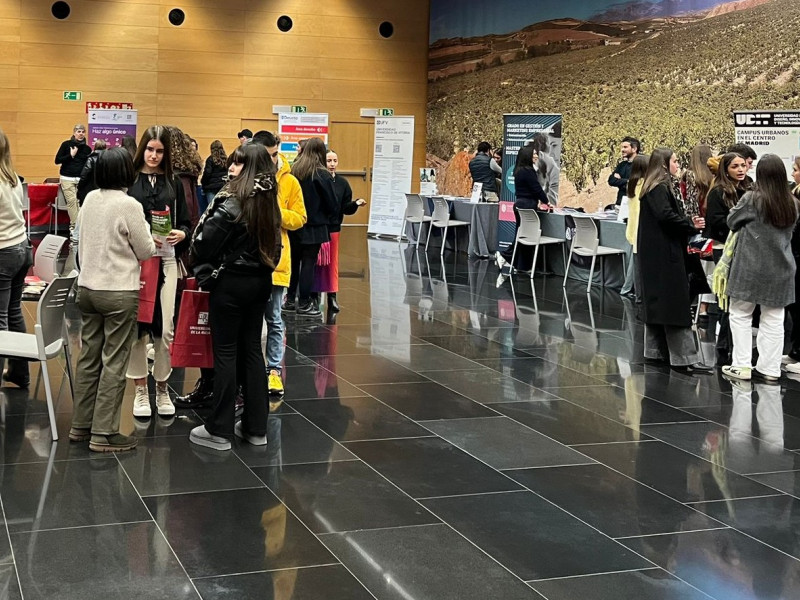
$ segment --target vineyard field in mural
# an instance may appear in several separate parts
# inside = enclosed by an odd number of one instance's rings
[[[745,0],[716,6],[705,13],[618,23],[584,23],[563,18],[555,24],[596,36],[608,35],[609,43],[565,33],[557,52],[545,56],[547,45],[533,51],[516,48],[504,58],[491,57],[486,65],[472,69],[464,65],[486,58],[464,55],[472,40],[439,40],[432,45],[428,113],[428,163],[441,169],[461,150],[473,151],[479,141],[501,142],[503,114],[516,112],[563,113],[562,176],[571,184],[561,187],[586,200],[586,194],[611,195],[613,191],[605,186],[604,175],[617,163],[619,139],[628,134],[642,139],[646,151],[662,144],[674,148],[685,163],[693,144],[704,142],[719,148],[733,142],[733,109],[800,109],[800,14],[795,0]],[[553,22],[526,27],[524,38],[530,40],[531,32],[553,31]],[[459,60],[453,51],[447,61],[434,51],[449,45],[463,54]],[[491,47],[499,36],[482,36],[492,38]]]

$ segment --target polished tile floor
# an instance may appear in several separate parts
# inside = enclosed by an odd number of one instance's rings
[[[691,377],[644,363],[635,306],[610,290],[595,289],[588,298],[582,283],[569,284],[565,295],[559,278],[519,276],[496,287],[497,269],[487,261],[423,254],[390,241],[367,240],[362,229],[345,229],[342,248],[341,311],[335,320],[305,321],[288,318],[285,404],[270,417],[267,448],[235,443],[232,453],[219,453],[191,445],[186,437],[203,415],[183,410],[173,419],[133,420],[131,386],[126,393],[122,430],[141,437],[137,450],[116,456],[97,455],[66,439],[72,405],[63,368],[52,370],[61,440],[52,443],[38,368],[30,392],[7,386],[0,391],[0,495],[6,531],[0,535],[0,597],[62,600],[106,597],[147,599],[402,600],[532,599],[565,600],[800,599],[800,382],[734,387],[718,375]],[[175,394],[190,390],[197,370],[174,371],[171,384]],[[72,309],[70,329],[75,352],[80,331]],[[702,329],[699,336],[708,361],[714,348]]]

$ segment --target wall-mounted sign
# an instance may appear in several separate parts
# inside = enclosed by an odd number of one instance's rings
[[[800,111],[735,111],[734,116],[735,138],[737,143],[743,143],[752,147],[759,157],[769,153],[778,155],[783,161],[787,168],[787,172],[791,174],[794,161],[800,153]],[[755,176],[755,168],[758,161],[755,161],[750,175]]]
[[[307,113],[307,106],[305,105],[292,105],[291,108],[291,112],[294,113]]]
[[[379,111],[379,116],[394,116],[394,109],[392,108],[380,108]]]
[[[86,102],[86,110],[87,114],[90,110],[98,110],[102,109],[115,110],[133,110],[133,104],[125,102]]]
[[[72,101],[78,101],[82,99],[82,92],[78,91],[63,91],[63,100]]]

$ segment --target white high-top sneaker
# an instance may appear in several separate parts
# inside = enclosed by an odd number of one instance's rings
[[[133,415],[137,417],[150,417],[152,413],[150,402],[148,389],[146,385],[137,385],[135,388],[135,394],[133,411]]]
[[[168,389],[162,389],[157,386],[156,389],[156,403],[157,413],[161,416],[171,416],[175,414],[176,410],[170,398]]]

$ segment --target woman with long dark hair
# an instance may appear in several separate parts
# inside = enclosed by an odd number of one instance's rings
[[[240,148],[243,159],[239,172],[217,195],[198,225],[192,244],[192,253],[195,259],[195,270],[201,289],[210,289],[209,319],[214,350],[214,399],[212,412],[204,424],[193,429],[189,437],[193,443],[218,450],[231,449],[230,438],[235,435],[254,445],[265,445],[268,413],[267,378],[261,347],[261,333],[264,314],[272,290],[272,273],[279,259],[281,250],[280,217],[274,164],[262,144],[248,144]],[[243,385],[244,411],[240,422],[235,423],[235,406],[238,384]]]
[[[2,226],[0,230],[0,331],[26,332],[25,320],[21,308],[21,299],[25,276],[33,261],[32,248],[26,233],[26,227],[23,212],[23,185],[13,166],[9,140],[5,133],[0,129],[0,222]],[[30,383],[28,361],[8,358],[8,370],[3,375],[4,379],[22,388],[27,388]]]
[[[539,170],[543,168],[539,163],[539,155],[531,143],[519,149],[514,169],[514,189],[515,195],[514,212],[517,230],[520,225],[519,209],[535,209],[542,212],[547,212],[552,210],[548,197],[541,185],[539,178]],[[512,258],[515,245],[511,244],[504,252],[497,251],[495,256],[498,267],[501,271]],[[523,252],[518,252],[519,256]],[[535,268],[534,264],[531,268]]]
[[[192,144],[192,139],[178,127],[170,126],[171,154],[173,173],[183,187],[184,198],[192,226],[196,226],[201,214],[200,205],[197,189],[197,181],[203,169],[202,160],[196,149]]]
[[[289,232],[291,248],[291,277],[286,300],[284,306],[284,311],[294,311],[296,306],[297,315],[307,317],[319,317],[321,313],[318,306],[313,303],[311,296],[316,262],[321,244],[330,240],[328,224],[339,215],[340,207],[333,185],[333,178],[326,167],[326,147],[321,138],[309,138],[303,145],[303,150],[292,166],[291,172],[300,182],[307,215],[307,223],[299,230]],[[294,304],[297,295],[299,306]]]
[[[791,250],[791,238],[798,216],[798,203],[787,187],[786,169],[780,157],[772,153],[761,157],[756,170],[756,186],[754,191],[748,192],[730,212],[727,223],[731,231],[738,233],[726,291],[730,299],[730,325],[733,341],[732,365],[722,367],[723,374],[737,379],[750,380],[752,376],[773,382],[779,380],[783,342],[784,308],[795,301],[794,281],[796,266]],[[760,306],[760,319],[757,338],[758,359],[755,369],[752,368],[752,317],[756,305]]]
[[[206,160],[201,180],[204,198],[201,199],[200,212],[203,213],[207,207],[212,203],[215,196],[223,187],[227,178],[228,167],[226,166],[227,156],[223,145],[220,140],[214,140],[210,146],[210,154]]]
[[[686,210],[688,215],[706,217],[706,199],[713,181],[714,175],[708,166],[708,161],[713,155],[711,147],[705,144],[698,144],[692,150],[688,169],[683,174],[680,181],[681,189],[685,202]],[[700,298],[699,317],[707,317],[707,308],[709,303],[715,302],[715,296],[711,294],[701,294]],[[706,260],[701,263],[708,280],[712,274],[713,268],[711,261]]]
[[[747,179],[747,163],[745,157],[732,151],[723,155],[720,159],[717,170],[706,199],[706,222],[705,235],[713,240],[713,252],[714,262],[718,263],[722,255],[722,251],[729,232],[727,221],[730,209],[734,207],[746,192],[749,185]],[[719,329],[716,342],[717,364],[722,365],[730,364],[732,341],[729,326],[729,320],[728,311],[720,312],[719,321]]]
[[[152,413],[147,385],[148,368],[147,347],[149,339],[153,339],[154,359],[152,374],[156,384],[156,405],[158,414],[164,416],[174,415],[175,409],[168,392],[167,381],[171,373],[169,347],[172,341],[174,330],[173,320],[179,271],[176,257],[161,257],[154,313],[152,323],[139,323],[139,336],[132,348],[127,377],[134,380],[135,391],[133,414],[138,417],[150,417]],[[126,192],[141,203],[147,223],[152,225],[152,212],[169,210],[173,227],[166,239],[166,243],[174,248],[174,255],[178,256],[189,245],[189,236],[192,228],[181,182],[173,175],[170,136],[166,126],[152,126],[143,133],[134,160],[134,167],[137,173],[134,183]],[[155,241],[157,248],[162,245],[162,241]]]
[[[691,326],[689,285],[684,256],[687,251],[688,237],[697,233],[705,224],[701,217],[690,218],[685,216],[673,191],[671,180],[677,173],[679,166],[674,152],[668,148],[658,148],[651,154],[641,190],[638,233],[637,256],[641,275],[643,306],[643,318],[645,325],[644,357],[648,359],[668,362],[673,369],[688,373],[708,373],[712,369],[700,363]]]

